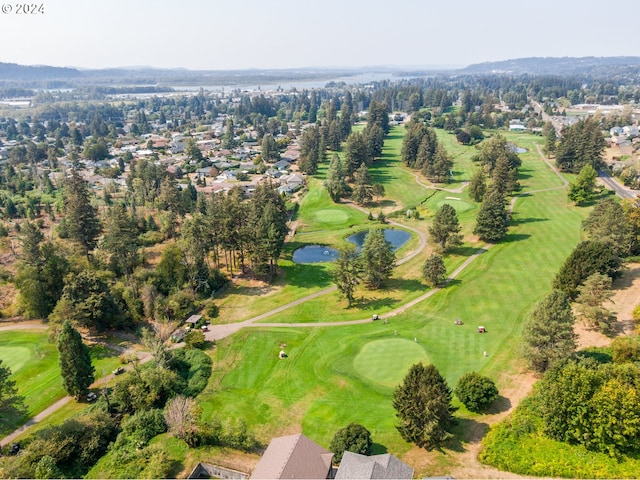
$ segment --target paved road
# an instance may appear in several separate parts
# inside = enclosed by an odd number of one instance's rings
[[[606,171],[601,170],[598,174],[600,182],[604,184],[608,188],[612,190],[619,196],[624,199],[629,199],[636,198],[640,192],[636,190],[629,189],[621,184]]]

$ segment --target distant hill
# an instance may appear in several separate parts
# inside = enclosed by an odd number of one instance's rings
[[[640,72],[640,57],[629,57],[533,57],[475,64],[469,66],[457,72],[465,74],[506,74],[519,75],[524,74],[545,75],[570,75],[575,74],[597,76],[611,75],[613,73],[627,73]]]
[[[10,63],[4,63],[0,62],[0,80],[21,82],[28,81],[54,80],[65,79],[71,79],[82,78],[82,73],[78,70],[73,68],[44,66],[27,66]]]

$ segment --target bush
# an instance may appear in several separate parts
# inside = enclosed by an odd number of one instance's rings
[[[182,392],[185,396],[197,396],[206,386],[209,378],[211,374],[212,360],[205,352],[197,349],[180,349],[172,352],[172,357],[170,363],[170,368],[186,381],[186,385]]]
[[[640,360],[640,338],[636,336],[631,337],[618,337],[614,339],[612,343],[613,355],[613,360],[615,363],[636,362]]]
[[[339,463],[341,460],[345,451],[348,451],[364,455],[371,455],[372,440],[370,432],[362,425],[354,423],[350,424],[336,432],[332,440],[329,448],[334,454],[334,462]]]
[[[211,319],[217,318],[219,314],[219,307],[212,301],[211,301],[206,305],[205,309],[205,313],[208,318]]]
[[[184,340],[186,347],[190,349],[192,348],[196,348],[200,349],[204,347],[206,340],[205,334],[200,330],[196,329],[192,329],[185,333]]]
[[[632,314],[632,318],[634,321],[635,322],[640,322],[640,304],[633,309]]]
[[[141,448],[147,444],[152,438],[159,434],[164,433],[167,429],[162,410],[158,409],[152,409],[148,410],[142,410],[124,419],[121,426],[122,430],[117,440],[117,444],[126,443],[132,443],[137,448]]]
[[[461,377],[454,391],[457,397],[470,412],[480,412],[485,411],[498,396],[498,390],[492,380],[475,372],[465,374]]]

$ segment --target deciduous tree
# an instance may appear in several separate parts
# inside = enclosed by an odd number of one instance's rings
[[[470,412],[481,412],[486,410],[498,396],[498,390],[494,383],[491,379],[476,372],[470,372],[462,376],[458,382],[454,392],[457,397]]]
[[[362,425],[354,423],[350,424],[336,432],[332,440],[329,448],[334,454],[333,461],[339,463],[341,460],[345,451],[356,453],[363,455],[370,455],[372,444],[371,433]]]
[[[437,245],[440,251],[444,252],[448,249],[462,244],[462,235],[459,233],[461,229],[456,211],[449,203],[444,203],[436,213],[432,224],[429,228],[429,233],[433,242]]]
[[[446,278],[446,268],[442,257],[436,254],[432,254],[424,263],[422,269],[422,275],[428,286],[434,287],[443,282]]]

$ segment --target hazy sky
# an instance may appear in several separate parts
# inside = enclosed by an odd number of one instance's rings
[[[618,0],[614,2],[587,0],[300,0],[36,0],[37,4],[44,4],[44,14],[18,15],[16,4],[1,0],[3,12],[11,5],[13,13],[0,13],[0,62],[95,68],[126,66],[182,67],[192,69],[276,68],[322,66],[368,66],[373,65],[418,66],[443,65],[462,66],[474,63],[532,56],[601,56],[640,55],[637,25],[638,0]]]

